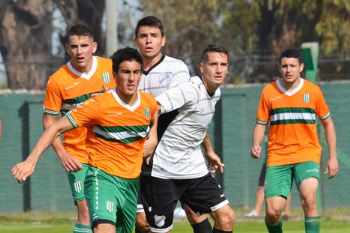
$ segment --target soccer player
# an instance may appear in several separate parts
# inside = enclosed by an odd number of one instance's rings
[[[146,93],[142,93],[137,90],[142,71],[142,58],[135,49],[127,48],[117,51],[113,56],[113,70],[118,84],[117,88],[98,96],[93,97],[82,105],[72,110],[59,120],[46,129],[25,161],[14,166],[12,172],[15,178],[22,182],[32,174],[40,156],[59,132],[70,131],[83,126],[88,128],[88,133],[86,145],[89,156],[89,167],[86,179],[86,193],[94,233],[111,233],[120,232],[131,233],[135,224],[135,214],[137,206],[138,180],[144,155],[152,152],[145,152],[143,148],[147,136],[151,130],[156,133],[158,105],[153,97]]]
[[[215,106],[220,97],[220,87],[223,83],[228,73],[229,59],[229,53],[223,48],[209,45],[203,52],[200,65],[201,77],[193,77],[190,82],[186,82],[174,88],[168,90],[156,97],[162,113],[178,110],[178,114],[168,127],[158,144],[150,163],[150,176],[143,176],[146,181],[146,185],[142,187],[141,192],[145,212],[152,232],[162,233],[170,232],[173,226],[173,212],[179,199],[184,204],[196,213],[210,213],[214,220],[214,227],[212,232],[217,233],[233,232],[234,213],[227,200],[221,187],[210,173],[208,168],[207,161],[216,169],[223,170],[223,165],[217,155],[213,157],[209,154],[204,155],[201,149],[201,145],[207,133],[208,126],[211,121],[215,111]]]
[[[253,140],[251,148],[251,155],[255,158],[259,158],[261,154],[261,145],[266,127],[269,123],[268,146],[267,163],[265,187],[266,207],[266,215],[265,220],[267,228],[270,233],[277,233],[282,232],[281,214],[286,204],[286,200],[294,180],[298,188],[303,205],[305,220],[305,233],[320,233],[320,219],[317,207],[317,190],[319,185],[321,149],[317,133],[316,120],[318,116],[324,128],[328,146],[328,174],[330,178],[337,175],[339,169],[336,151],[336,137],[335,128],[327,105],[322,92],[318,86],[301,77],[304,67],[303,61],[299,50],[289,49],[282,52],[279,60],[280,64],[281,78],[265,86],[262,91],[257,109],[257,120],[253,135]]]
[[[162,22],[156,17],[150,15],[139,20],[135,30],[135,43],[141,54],[143,59],[144,67],[142,78],[140,82],[139,89],[157,96],[167,90],[167,89],[175,87],[182,83],[190,81],[190,75],[187,67],[183,61],[163,54],[161,50],[165,46],[166,40]],[[208,233],[212,231],[212,228],[206,216],[197,216],[197,214],[192,214],[188,213],[188,218],[195,233]],[[158,128],[158,138],[162,137],[170,122],[174,119],[177,114],[176,110],[169,113],[163,114],[159,117]],[[136,231],[139,232],[145,233],[149,232],[149,226],[146,220],[143,207],[140,199],[137,212],[137,222]],[[208,137],[204,145],[207,153],[215,153],[210,143],[209,138]],[[147,166],[144,166],[143,173],[141,179],[141,190],[144,185],[147,185],[142,177],[149,175]]]
[[[53,74],[49,78],[44,99],[44,109],[43,122],[44,128],[47,128],[55,122],[62,116],[70,110],[80,105],[92,96],[115,87],[115,81],[113,77],[112,62],[110,59],[94,56],[97,46],[92,33],[89,28],[83,25],[77,24],[68,29],[65,39],[65,49],[70,59],[67,64],[63,65]],[[84,193],[84,182],[87,171],[88,155],[85,144],[87,129],[83,127],[64,133],[63,142],[57,136],[52,145],[62,165],[67,172],[74,202],[77,209],[77,218],[73,233],[87,232],[91,231],[88,208]]]

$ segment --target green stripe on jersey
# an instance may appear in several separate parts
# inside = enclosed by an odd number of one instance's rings
[[[270,125],[271,124],[272,125],[289,124],[314,124],[317,122],[314,120],[306,120],[300,119],[297,119],[293,120],[281,120],[271,121]]]
[[[315,113],[314,109],[308,108],[277,108],[272,110],[271,109],[271,114],[282,113]]]
[[[270,120],[271,125],[286,124],[315,124],[316,122],[316,114],[314,110],[310,108],[279,108],[271,111],[271,115]]]
[[[150,127],[147,125],[142,125],[140,126],[117,126],[111,127],[95,126],[93,130],[96,135],[97,136],[106,140],[113,141],[119,141],[127,144],[146,137],[150,131]]]

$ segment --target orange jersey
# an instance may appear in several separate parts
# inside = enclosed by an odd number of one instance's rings
[[[68,113],[66,116],[74,127],[89,127],[89,131],[87,141],[87,145],[89,156],[89,164],[102,170],[111,175],[126,178],[135,178],[139,176],[143,159],[144,142],[148,134],[156,112],[158,111],[158,106],[154,98],[149,94],[139,92],[137,100],[133,105],[126,104],[120,99],[114,89],[102,95],[92,98],[81,106]]]
[[[88,99],[93,95],[104,92],[106,90],[115,88],[115,80],[113,76],[112,65],[112,61],[109,59],[94,56],[92,67],[88,73],[82,73],[78,71],[69,63],[66,64],[59,68],[54,74],[50,76],[47,85],[46,93],[44,99],[44,114],[54,115],[59,116],[63,115]],[[85,128],[78,128],[65,133],[64,134],[64,141],[63,139],[64,146],[67,152],[79,159],[83,163],[87,163],[88,161],[85,144],[87,129]]]
[[[267,166],[291,164],[308,161],[320,162],[321,154],[321,147],[318,138],[316,123],[316,116],[323,120],[329,117],[330,113],[321,90],[318,86],[307,80],[301,79],[299,85],[291,90],[286,91],[279,80],[265,86],[262,91],[257,110],[257,124],[269,124],[269,132]]]

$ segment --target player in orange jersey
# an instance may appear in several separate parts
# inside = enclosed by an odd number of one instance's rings
[[[112,62],[110,59],[94,56],[97,46],[92,33],[88,27],[79,24],[71,27],[67,32],[65,39],[65,48],[70,60],[49,77],[44,102],[43,126],[47,128],[63,116],[70,110],[80,105],[94,95],[98,94],[115,87],[115,81],[113,77]],[[64,133],[63,142],[57,137],[52,144],[57,156],[60,160],[62,165],[67,172],[73,198],[77,208],[77,219],[73,233],[83,232],[91,232],[88,207],[84,193],[84,182],[87,170],[88,157],[85,144],[87,129],[83,127]]]
[[[266,216],[265,220],[267,228],[270,233],[278,233],[282,232],[281,214],[286,204],[286,200],[294,180],[298,188],[302,200],[305,219],[305,233],[320,233],[320,221],[317,209],[317,191],[319,183],[320,172],[321,146],[318,140],[316,121],[318,116],[324,128],[329,150],[328,163],[328,174],[330,178],[337,175],[339,168],[336,152],[336,137],[335,128],[327,104],[319,87],[308,80],[304,80],[301,76],[304,66],[300,52],[294,49],[290,49],[283,52],[280,57],[280,70],[283,77],[265,86],[262,91],[257,109],[257,120],[253,135],[253,140],[251,148],[251,155],[255,158],[260,158],[262,150],[261,145],[266,127],[269,123],[267,166],[265,182],[266,210]]]
[[[144,147],[146,139],[151,131],[150,140],[156,138],[157,117],[158,107],[156,100],[151,95],[137,91],[142,72],[142,58],[135,49],[126,48],[117,51],[113,56],[113,68],[118,85],[116,89],[107,92],[101,95],[93,97],[80,106],[72,110],[59,120],[46,129],[26,160],[14,166],[11,171],[14,177],[21,182],[25,181],[33,172],[37,162],[41,155],[54,139],[59,132],[66,131],[71,131],[75,128],[84,126],[88,128],[88,133],[86,145],[89,156],[89,169],[86,181],[86,194],[89,206],[93,229],[94,233],[108,233],[123,232],[127,233],[132,232],[134,226],[139,183],[138,180],[144,155],[148,155],[154,152],[150,148],[154,148],[157,142],[155,139],[153,146]]]

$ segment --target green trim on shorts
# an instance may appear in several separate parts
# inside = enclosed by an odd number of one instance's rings
[[[85,197],[85,178],[86,178],[89,167],[90,166],[86,164],[82,164],[82,168],[80,170],[72,172],[68,172],[67,174],[73,198],[74,201],[77,202],[87,199]]]
[[[139,179],[126,179],[119,177],[110,175],[107,173],[97,168],[90,167],[86,180],[86,197],[88,202],[91,221],[92,224],[101,220],[106,220],[115,224],[119,232],[132,232],[134,228],[136,215],[139,186]]]
[[[320,178],[320,165],[315,162],[310,161],[294,164],[274,166],[267,167],[265,181],[265,194],[266,198],[277,196],[281,196],[287,198],[291,190],[293,182],[294,181],[298,188],[304,179],[315,177],[318,181]]]

